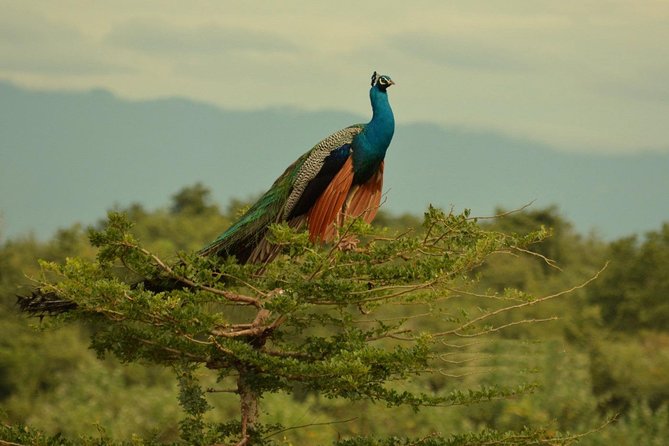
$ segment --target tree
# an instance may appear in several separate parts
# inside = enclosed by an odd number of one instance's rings
[[[589,290],[590,301],[599,306],[604,324],[614,330],[624,332],[634,332],[642,328],[651,330],[668,331],[667,321],[669,317],[669,278],[666,273],[669,266],[669,223],[665,223],[660,230],[649,232],[641,244],[636,237],[622,238],[611,243],[607,254],[612,260],[610,269],[603,275],[602,280]]]
[[[197,183],[192,186],[183,188],[176,194],[172,197],[173,203],[171,209],[171,213],[175,214],[184,213],[195,215],[200,215],[215,212],[217,211],[217,207],[211,203],[211,191],[206,187],[200,183]]]
[[[648,232],[641,241],[635,236],[625,237],[609,243],[606,254],[610,260],[610,266],[598,282],[588,289],[588,298],[597,310],[597,321],[604,336],[592,337],[593,329],[585,330],[582,337],[586,339],[589,350],[593,392],[598,398],[601,411],[615,411],[621,413],[634,412],[640,403],[648,410],[662,410],[669,402],[669,381],[663,371],[669,367],[669,284],[667,273],[669,266],[669,223],[664,223],[659,230]]]
[[[506,314],[565,295],[566,291],[538,297],[519,292],[474,296],[488,301],[472,312],[456,304],[458,298],[469,298],[470,273],[493,253],[508,252],[524,255],[532,244],[546,237],[545,229],[521,235],[487,231],[466,213],[455,216],[430,207],[426,213],[422,232],[393,235],[352,220],[332,247],[314,248],[307,235],[279,225],[272,228],[272,240],[283,247],[283,254],[269,265],[239,265],[232,259],[220,260],[185,254],[172,266],[142,246],[131,232],[132,225],[123,214],[110,213],[106,227],[90,233],[90,241],[99,250],[95,261],[69,257],[64,263],[42,262],[41,291],[72,301],[77,308],[59,317],[63,321],[84,321],[95,327],[90,344],[100,357],[110,353],[126,362],[153,362],[173,369],[180,389],[179,402],[186,415],[180,425],[181,439],[189,444],[220,444],[267,445],[282,427],[262,424],[258,412],[264,394],[302,390],[331,398],[372,402],[391,407],[408,406],[416,410],[424,407],[466,405],[529,393],[537,387],[532,383],[443,391],[420,386],[419,377],[435,374],[447,375],[455,360],[474,338],[484,338],[508,327],[552,318],[507,321]],[[341,445],[386,444],[525,444],[569,444],[576,438],[537,428],[508,433],[489,431],[445,438],[433,433],[420,440],[352,438],[339,441]],[[207,392],[231,392],[239,397],[239,419],[212,423],[203,417],[210,407]],[[183,288],[159,294],[124,281],[118,272],[120,266],[143,278],[167,276],[183,284]],[[199,379],[204,368],[215,374],[220,387],[205,390]],[[26,434],[17,428],[4,435],[25,439]]]

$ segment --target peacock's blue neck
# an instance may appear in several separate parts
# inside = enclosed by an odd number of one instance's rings
[[[370,90],[370,97],[373,113],[372,119],[358,136],[354,144],[353,156],[354,172],[354,182],[361,183],[367,180],[376,171],[383,160],[394,133],[395,122],[393,113],[388,98],[386,91],[380,90],[377,86],[373,86]]]

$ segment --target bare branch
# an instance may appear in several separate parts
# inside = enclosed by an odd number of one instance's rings
[[[455,294],[460,294],[466,296],[476,297],[497,300],[520,300],[515,298],[509,298],[495,294],[479,293],[448,287],[444,287],[449,291]]]
[[[484,373],[488,370],[478,370],[474,371],[474,370],[463,373],[448,373],[445,371],[440,369],[435,372],[443,376],[456,379],[463,378],[468,376],[479,375]]]
[[[459,336],[468,337],[468,335],[462,335],[461,331],[477,323],[503,313],[522,308],[535,305],[542,302],[562,296],[583,288],[598,278],[601,273],[608,267],[608,261],[597,273],[584,282],[569,289],[537,299],[515,305],[505,307],[482,315],[454,329],[447,331],[433,334],[433,336],[443,336],[451,334],[454,334]]]
[[[486,329],[479,332],[466,334],[455,332],[454,335],[461,337],[475,337],[499,331],[512,326],[531,323],[535,323],[553,321],[558,319],[557,315],[547,318],[542,318],[526,319],[518,321],[511,322],[503,325]],[[434,335],[439,336],[440,334]]]
[[[261,304],[259,300],[255,298],[211,287],[197,283],[185,277],[183,277],[175,273],[173,269],[166,264],[158,257],[147,250],[138,246],[124,242],[119,244],[135,250],[137,250],[151,259],[164,271],[171,277],[189,286],[209,292],[213,294],[221,296],[230,301],[242,303],[253,306],[257,308],[261,308]]]
[[[562,270],[557,264],[554,260],[550,259],[539,253],[529,250],[524,249],[516,246],[512,248],[523,253],[527,254],[541,258],[547,265],[560,271],[562,271]]]
[[[496,219],[504,217],[513,214],[521,212],[532,205],[537,200],[533,200],[528,203],[524,205],[519,208],[504,212],[496,215],[491,216],[475,217],[471,217],[467,219],[469,220],[473,220]]]
[[[436,356],[443,362],[454,365],[458,365],[465,364],[490,358],[493,356],[491,355],[484,355],[473,353],[477,356],[460,360],[446,359],[444,358],[455,353],[447,353],[438,355]],[[456,352],[459,354],[466,354],[464,353]]]
[[[402,316],[384,318],[362,319],[352,320],[353,323],[357,323],[361,324],[366,323],[373,323],[375,324],[380,322],[384,323],[394,321],[406,321],[423,317],[427,317],[433,314],[429,312],[417,314],[412,315]],[[370,314],[371,312],[363,313],[364,314]]]
[[[373,337],[367,338],[366,339],[367,342],[370,342],[382,339],[390,338],[398,340],[414,341],[416,338],[402,337],[398,335],[406,333],[410,333],[413,331],[410,329],[401,330],[391,333],[387,333]]]
[[[239,390],[235,389],[215,389],[210,387],[205,390],[208,393],[230,393],[237,394]]]
[[[0,446],[25,446],[22,444],[13,442],[2,440],[0,440]]]
[[[347,423],[355,420],[359,417],[354,417],[349,419],[332,421],[328,422],[312,423],[302,425],[294,426],[278,430],[264,437],[266,439],[284,432],[291,430],[315,426],[320,426]]]
[[[264,297],[269,297],[270,293],[266,293],[249,283],[235,276],[225,273],[218,273],[219,278],[220,277],[226,277],[232,279],[241,283],[246,287],[252,290],[256,293]]]
[[[231,338],[245,336],[263,336],[266,332],[274,330],[280,326],[286,319],[283,315],[278,316],[271,324],[267,325],[265,323],[272,313],[268,310],[262,309],[258,311],[258,312],[254,320],[251,324],[239,324],[221,327],[211,330],[211,335]]]
[[[448,348],[462,349],[467,348],[473,346],[484,344],[488,344],[488,341],[484,340],[477,340],[470,342],[469,342],[462,344],[455,344],[449,343],[444,340],[440,340],[440,344]]]
[[[161,345],[157,342],[141,338],[135,338],[139,341],[145,344],[153,346],[158,348],[169,353],[179,356],[185,356],[199,362],[206,362],[208,358],[201,357],[193,354]]]

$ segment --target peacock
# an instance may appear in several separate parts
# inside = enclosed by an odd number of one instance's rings
[[[380,204],[383,180],[384,158],[394,133],[394,116],[389,102],[387,90],[394,83],[390,76],[380,75],[375,71],[372,76],[369,94],[372,108],[372,117],[369,123],[352,125],[329,135],[300,157],[284,171],[261,198],[251,206],[245,214],[210,244],[200,251],[201,255],[226,257],[235,256],[240,263],[262,263],[270,261],[278,254],[278,248],[270,244],[266,238],[270,224],[284,222],[295,228],[307,226],[311,242],[330,242],[347,217],[363,218],[368,223],[373,220]]]
[[[328,136],[300,157],[285,170],[265,193],[233,224],[210,244],[199,251],[201,256],[235,257],[239,263],[268,263],[279,253],[279,248],[268,241],[268,232],[271,224],[284,222],[295,228],[307,227],[311,241],[315,243],[331,242],[348,217],[361,218],[369,223],[374,219],[381,201],[385,155],[394,135],[394,117],[388,98],[387,88],[395,84],[389,76],[373,72],[369,94],[372,108],[372,119],[366,124],[356,124],[340,130]],[[73,302],[62,299],[53,293],[36,289],[28,296],[19,296],[19,304],[24,311],[35,314],[58,313],[71,310],[77,306]],[[183,287],[183,283],[171,277],[145,278],[133,285],[158,292]]]

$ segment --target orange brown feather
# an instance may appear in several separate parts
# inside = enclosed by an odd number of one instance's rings
[[[322,241],[330,241],[334,235],[334,223],[345,202],[352,184],[354,174],[351,157],[350,156],[308,213],[308,224],[311,242]]]
[[[384,165],[382,161],[377,171],[368,181],[359,186],[352,189],[347,200],[347,205],[345,211],[345,217],[349,216],[356,218],[360,217],[366,222],[371,224],[377,212],[380,205],[382,193],[383,176]]]
[[[316,242],[320,241],[327,242],[332,240],[336,234],[336,230],[344,221],[346,217],[360,217],[370,224],[377,212],[380,204],[383,180],[383,162],[377,172],[365,183],[353,186],[353,170],[352,161],[350,157],[336,175],[308,213],[308,224],[311,242]]]

